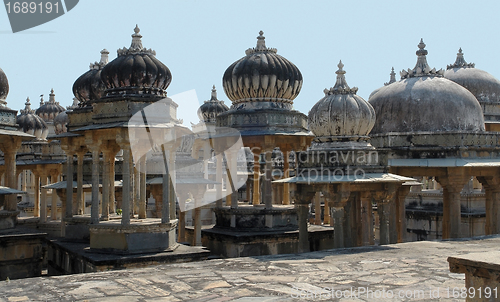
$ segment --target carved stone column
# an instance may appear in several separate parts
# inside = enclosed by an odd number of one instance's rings
[[[289,164],[289,154],[290,150],[282,150],[283,155],[284,159],[284,167],[283,165],[284,173],[284,178],[286,178],[290,177]],[[290,184],[288,183],[283,183],[283,205],[290,205]],[[321,224],[321,223],[322,222],[318,223]]]
[[[91,209],[91,224],[99,224],[99,160],[100,150],[98,146],[91,146],[92,158],[92,186]]]
[[[345,219],[346,215],[345,207],[349,199],[351,194],[350,189],[350,185],[347,183],[340,183],[342,184],[328,185],[326,190],[324,191],[324,195],[326,200],[325,205],[328,203],[329,204],[330,216],[331,223],[334,227],[334,248],[342,248],[346,246],[344,240],[346,231],[344,227],[346,223]],[[316,193],[316,198],[319,199],[319,195],[320,194]]]
[[[42,172],[40,175],[40,182],[41,188],[40,193],[41,191],[40,202],[40,222],[45,223],[47,220],[47,204],[48,206],[47,199],[47,189],[41,187],[48,185],[47,184],[47,174]]]
[[[457,169],[448,169],[447,176],[437,178],[437,180],[443,188],[443,211],[442,234],[442,239],[457,238],[461,238],[461,192],[465,184],[469,179],[470,177],[466,175],[464,170],[459,168]]]
[[[57,221],[57,203],[58,197],[56,193],[56,189],[52,189],[51,202],[51,220],[55,221],[56,219]],[[56,183],[59,173],[55,173],[55,172],[51,174],[51,183]]]
[[[299,239],[298,252],[301,253],[310,251],[310,248],[308,236],[308,223],[309,209],[309,205],[314,197],[316,192],[314,187],[310,185],[297,184],[297,190],[294,194],[296,198],[295,199],[295,207],[298,213],[299,235]]]
[[[194,228],[193,245],[196,246],[200,246],[202,245],[201,240],[201,207],[195,207],[193,210],[193,224]]]
[[[38,172],[39,171],[33,171],[34,179],[35,180],[34,185],[34,211],[33,213],[34,217],[40,217],[41,215],[41,210],[40,191],[41,187],[40,182],[40,176]]]
[[[16,154],[21,145],[21,138],[17,137],[9,137],[8,143],[0,145],[0,149],[4,152],[5,171],[4,175],[5,179],[5,186],[16,189],[18,188],[16,168]],[[6,211],[10,211],[14,212],[17,211],[17,194],[12,194],[5,197],[5,201],[4,208]]]
[[[72,195],[73,189],[73,153],[71,149],[66,152],[67,156],[66,165],[67,170],[66,175],[66,193],[65,214],[65,218],[69,218],[73,217],[73,193]]]
[[[110,173],[109,168],[110,164],[109,161],[110,153],[106,150],[103,151],[103,155],[102,188],[102,203],[101,216],[101,220],[106,221],[108,221],[110,212],[109,201],[110,193],[109,195],[110,187]]]
[[[397,219],[396,223],[397,235],[397,243],[404,243],[407,230],[406,232],[406,223],[405,200],[406,197],[410,191],[411,186],[401,186],[398,190],[396,198],[396,213]]]
[[[265,206],[266,209],[272,209],[272,199],[273,201],[272,194],[272,153],[273,149],[271,148],[265,152],[265,177],[264,181],[263,192],[262,193]]]
[[[131,152],[129,146],[121,146],[123,150],[123,168],[122,176],[123,180],[122,197],[122,216],[121,225],[130,225],[130,215],[131,211],[130,207],[131,179],[131,171],[130,167],[131,157]],[[163,223],[163,217],[162,220]]]
[[[321,207],[320,196],[320,192],[316,192],[314,200],[315,216],[314,224],[319,225],[321,225]]]
[[[486,197],[485,208],[486,216],[485,231],[485,235],[500,234],[500,177],[496,176],[490,176],[488,177],[477,177],[478,181],[480,181],[484,188]]]
[[[139,215],[138,219],[145,219],[146,217],[147,206],[146,185],[146,175],[147,177],[146,168],[146,160],[145,156],[141,158],[140,163],[140,177],[139,184],[140,182],[139,189]]]
[[[86,152],[87,151],[80,151],[78,152],[77,153],[77,187],[76,194],[77,202],[76,200],[77,206],[75,210],[78,215],[84,215],[85,205],[83,190],[83,174],[84,156]]]
[[[221,154],[217,152],[216,159],[216,182],[218,182],[219,183],[215,185],[216,191],[216,207],[221,209],[222,205],[222,181],[223,183],[222,174],[222,166],[223,158]]]
[[[361,244],[364,246],[370,245],[374,245],[374,227],[373,216],[372,197],[370,192],[362,192],[360,195],[361,208],[362,232],[362,239]]]
[[[252,204],[255,205],[259,205],[261,201],[260,200],[260,182],[259,184],[260,176],[260,154],[258,154],[254,156],[254,164],[253,185],[253,192]]]
[[[396,195],[397,189],[397,184],[386,184],[383,191],[377,191],[373,193],[373,197],[377,203],[377,210],[379,215],[379,219],[380,227],[379,226],[380,234],[380,245],[390,244],[390,240],[391,236],[390,232],[391,230],[395,231],[395,228],[390,228],[390,209],[388,205],[390,203],[394,203]]]

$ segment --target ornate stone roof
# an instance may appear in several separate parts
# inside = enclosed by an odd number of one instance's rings
[[[362,98],[356,94],[358,90],[356,87],[350,88],[346,81],[344,67],[342,61],[338,64],[337,79],[334,87],[324,90],[325,96],[313,106],[308,115],[308,119],[309,129],[316,135],[315,142],[346,141],[356,141],[368,139],[367,135],[371,130],[375,122],[375,112],[371,105]]]
[[[466,62],[461,48],[460,47],[455,63],[447,66],[447,70],[444,74],[444,77],[468,89],[476,98],[482,104],[500,103],[500,81],[492,75],[485,71],[475,68],[475,64]]]
[[[451,131],[484,131],[485,127],[481,106],[472,93],[454,82],[442,77],[443,71],[436,71],[428,66],[426,56],[428,51],[424,49],[425,45],[421,39],[417,53],[418,58],[415,69],[401,72],[402,80],[383,87],[370,97],[369,102],[375,110],[377,118],[371,134],[394,132],[419,132],[428,131],[432,132]]]
[[[200,119],[204,122],[208,122],[215,123],[217,115],[221,113],[229,110],[228,106],[223,103],[225,102],[217,100],[217,92],[214,85],[212,89],[211,98],[210,100],[206,101],[202,104],[198,110],[198,115]]]
[[[100,62],[91,63],[88,71],[82,75],[74,82],[73,87],[73,93],[79,102],[79,106],[82,107],[91,106],[91,101],[99,99],[105,95],[105,91],[106,87],[101,79],[101,72],[104,67],[108,62],[108,57],[109,53],[105,48],[101,52],[101,58]]]
[[[118,57],[106,65],[101,72],[101,78],[106,87],[106,97],[121,97],[125,96],[146,97],[157,96],[162,97],[166,97],[166,90],[170,83],[172,78],[170,70],[161,62],[156,57],[156,51],[144,48],[141,41],[142,35],[139,34],[140,30],[136,25],[132,39],[131,47],[117,50]]]
[[[66,110],[66,109],[57,102],[55,100],[55,96],[54,91],[55,90],[51,89],[51,93],[49,95],[49,101],[44,103],[43,98],[43,94],[41,97],[40,107],[36,110],[36,114],[42,118],[45,122],[52,122],[55,117],[60,113]]]
[[[278,54],[276,49],[266,47],[265,42],[265,38],[261,30],[257,39],[257,47],[246,50],[246,56],[230,65],[226,70],[223,76],[223,88],[228,98],[235,104],[246,102],[271,102],[292,104],[294,100],[300,92],[303,81],[301,72],[294,64]]]
[[[31,109],[30,99],[27,98],[24,109],[20,110],[21,114],[17,116],[16,121],[19,130],[24,132],[35,136],[37,140],[45,140],[49,132],[48,126],[42,118],[36,114],[35,115],[35,110]]]

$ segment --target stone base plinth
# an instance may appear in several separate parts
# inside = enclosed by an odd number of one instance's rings
[[[205,228],[201,230],[202,238],[202,245],[208,248],[212,255],[227,257],[244,257],[265,255],[288,254],[299,253],[299,231],[276,231],[254,232],[244,232],[234,231],[213,227],[215,228]],[[332,227],[311,225],[308,229],[310,251],[316,251],[330,249],[334,248],[334,235]],[[188,240],[194,235],[194,231],[192,227],[186,227],[186,235]]]
[[[209,251],[202,247],[192,247],[183,245],[179,245],[174,251],[142,254],[123,254],[97,253],[90,249],[88,243],[84,243],[80,241],[70,241],[66,239],[56,239],[48,241],[48,276],[71,274],[75,274],[127,269],[149,267],[162,264],[198,261],[206,260],[210,255]]]
[[[452,257],[448,257],[450,272],[455,273],[465,273],[465,288],[467,291],[466,301],[491,302],[496,301],[500,301],[500,251],[491,251],[486,253],[475,253]]]
[[[90,215],[77,215],[70,218],[64,218],[65,226],[65,238],[71,239],[84,240],[89,240],[90,238],[89,225],[91,220]]]
[[[42,264],[44,251],[43,246],[46,235],[47,234],[28,229],[19,229],[4,230],[0,231],[0,280],[26,278],[41,276],[42,270]]]
[[[216,217],[216,228],[229,229],[233,231],[252,232],[271,231],[269,232],[280,231],[292,231],[298,229],[298,218],[297,211],[293,206],[275,205],[270,209],[265,209],[263,205],[251,206],[250,204],[233,209],[229,207],[215,208],[214,210]]]
[[[120,220],[112,220],[93,225],[89,225],[90,237],[90,249],[95,252],[130,254],[170,251],[174,250],[177,245],[176,240],[176,228],[179,221],[171,219],[170,223],[162,224],[160,219],[150,218],[152,219],[132,219],[130,225],[122,225]]]
[[[7,211],[4,210],[0,211],[0,230],[10,229],[14,228],[17,223],[17,217],[19,213],[19,211]]]

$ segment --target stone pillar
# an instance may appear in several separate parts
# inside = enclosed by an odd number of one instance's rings
[[[272,149],[271,149],[265,152],[265,174],[263,191],[262,193],[265,206],[266,209],[272,209],[272,155]]]
[[[170,210],[169,215],[170,213],[170,219],[175,221],[177,213],[176,204],[177,197],[175,192],[176,180],[176,165],[175,161],[176,153],[176,149],[175,149],[169,152],[170,156],[169,167],[170,171],[174,171],[171,174],[170,181],[169,202]]]
[[[108,221],[110,212],[109,205],[109,201],[110,193],[109,195],[110,187],[110,174],[109,167],[110,165],[109,160],[110,154],[107,150],[103,150],[103,160],[102,183],[102,203],[101,216],[101,220],[106,221]]]
[[[231,192],[231,201],[230,205],[232,209],[237,209],[238,207],[238,191],[236,185],[237,179],[238,181],[237,170],[237,156],[236,151],[228,151],[225,153],[229,156],[226,156],[226,162],[228,166],[227,170],[231,173],[228,173],[228,183],[230,187]],[[227,186],[226,189],[228,189]]]
[[[47,185],[47,174],[43,173],[41,173],[40,178],[40,182],[41,188],[40,193],[41,191],[40,204],[40,222],[45,223],[47,220],[47,204],[48,206],[47,199],[47,189],[46,189],[42,187]]]
[[[334,248],[343,248],[345,247],[344,242],[344,231],[343,227],[345,222],[344,221],[344,207],[330,207],[331,215],[331,219],[333,220],[334,230]]]
[[[66,180],[67,181],[66,188],[66,193],[65,214],[65,218],[69,218],[73,217],[73,167],[73,155],[72,151],[67,151],[67,157],[66,164],[67,162],[66,169],[67,167]]]
[[[12,188],[17,189],[18,187],[17,183],[16,162],[16,153],[19,148],[21,144],[20,139],[16,138],[12,138],[12,144],[6,147],[1,148],[4,154],[5,167],[5,171],[4,175],[6,182],[6,186]],[[10,194],[5,197],[5,201],[4,208],[7,211],[17,211],[17,194]]]
[[[53,221],[57,220],[57,203],[58,197],[56,193],[56,189],[52,189],[51,202],[51,220],[53,220]],[[51,174],[51,182],[52,184],[57,182],[58,173],[55,173]]]
[[[146,169],[146,158],[145,156],[141,158],[140,163],[140,177],[139,184],[140,182],[139,189],[139,215],[138,219],[145,219],[146,217],[147,206],[146,185],[146,177],[147,173]]]
[[[496,176],[491,177],[478,177],[477,180],[480,181],[485,190],[485,198],[486,196],[485,208],[486,216],[485,231],[485,235],[500,234],[500,177]]]
[[[246,194],[245,198],[248,204],[249,203],[251,202],[251,193],[250,195],[251,190],[251,186],[252,182],[250,178],[249,177],[246,181],[246,189],[245,196]]]
[[[259,205],[260,203],[260,182],[259,184],[260,176],[260,155],[256,155],[258,156],[254,156],[254,171],[253,178],[252,203],[254,205]]]
[[[140,168],[140,161],[139,161],[135,163],[134,176],[134,183],[133,202],[134,214],[139,214],[140,208],[140,189],[141,185]]]
[[[167,166],[163,175],[162,188],[162,196],[161,215],[162,219],[161,220],[162,223],[170,223],[170,205],[169,203],[170,199],[171,179],[170,174],[168,170]],[[169,151],[167,151],[163,150],[164,154],[164,158],[167,159],[170,157]]]
[[[216,207],[221,209],[222,205],[222,181],[223,183],[222,175],[222,163],[223,159],[222,154],[218,153],[216,156],[216,182],[218,182],[219,183],[215,185],[216,191]]]
[[[130,225],[130,211],[131,213],[130,204],[131,180],[131,171],[130,167],[131,157],[131,152],[128,146],[123,146],[123,168],[122,177],[123,181],[122,196],[122,218],[121,225]],[[163,217],[162,220],[163,223]]]
[[[362,229],[362,240],[361,242],[363,246],[370,245],[374,245],[374,233],[373,212],[371,195],[367,191],[360,194],[361,207],[362,207],[361,211]]]
[[[379,216],[379,220],[380,226],[379,225],[380,235],[380,245],[390,244],[389,229],[389,204],[387,203],[382,202],[378,202],[377,205],[377,211]]]
[[[405,203],[405,199],[409,192],[411,187],[409,186],[401,186],[398,190],[396,202],[395,207],[396,205],[396,214],[397,218],[396,225],[397,239],[397,243],[403,243],[405,240],[407,230],[406,229],[406,220]]]
[[[109,179],[110,184],[109,197],[109,204],[110,212],[112,213],[116,213],[116,209],[115,190],[115,156],[118,151],[114,151],[110,154],[109,161],[109,173],[110,181]]]
[[[299,239],[298,252],[301,253],[310,251],[308,228],[309,205],[314,197],[316,192],[314,187],[310,185],[305,185],[297,184],[297,190],[295,194],[296,196],[295,203],[295,207],[297,210],[298,215],[299,233]]]
[[[84,215],[85,205],[83,190],[83,170],[84,156],[86,152],[82,151],[81,151],[77,153],[77,187],[76,194],[77,202],[76,200],[77,206],[73,213],[75,213],[79,215]]]
[[[316,192],[314,200],[315,216],[314,224],[319,225],[321,225],[321,207],[320,192]]]
[[[182,212],[180,210],[179,214],[178,229],[178,242],[185,242],[186,240],[185,233],[185,229],[186,221],[185,217],[186,211]]]
[[[34,177],[35,181],[34,186],[34,199],[35,197],[34,204],[34,211],[33,213],[34,217],[40,217],[41,215],[41,211],[40,192],[40,175],[37,173],[39,172],[33,172]]]
[[[100,152],[99,147],[95,147],[91,149],[92,155],[92,186],[91,209],[91,224],[99,224],[99,156]]]
[[[469,179],[462,169],[448,169],[447,176],[437,178],[437,180],[443,188],[443,211],[442,234],[442,239],[457,238],[461,238],[461,192],[465,184]]]
[[[331,224],[330,209],[330,208],[327,202],[326,201],[324,207],[324,211],[323,224],[325,225],[329,225]]]
[[[284,173],[284,178],[288,178],[290,174],[289,167],[289,150],[282,150],[283,155],[284,159],[284,167],[283,165]],[[285,205],[290,205],[290,184],[288,183],[283,183],[283,200],[282,204]]]
[[[201,207],[198,206],[193,209],[193,218],[194,232],[193,245],[196,246],[201,246]]]

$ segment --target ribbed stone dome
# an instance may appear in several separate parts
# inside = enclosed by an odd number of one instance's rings
[[[170,70],[161,62],[155,57],[157,53],[153,50],[144,48],[141,41],[142,35],[139,34],[140,30],[136,25],[132,39],[131,47],[117,50],[118,57],[106,65],[101,72],[101,78],[106,87],[106,97],[121,97],[125,96],[144,97],[158,96],[161,97],[166,97],[166,90],[170,83],[172,78]]]
[[[108,57],[109,53],[105,48],[101,52],[101,58],[100,62],[91,63],[89,71],[80,76],[73,84],[73,92],[74,96],[78,99],[80,108],[81,107],[91,106],[91,101],[99,99],[105,95],[105,91],[106,87],[101,79],[101,72],[104,67],[108,62]]]
[[[354,87],[350,88],[345,79],[344,66],[341,61],[338,65],[339,69],[336,73],[337,79],[334,87],[324,90],[325,96],[313,106],[308,115],[308,121],[309,129],[316,135],[315,142],[342,141],[356,141],[369,139],[367,136],[373,127],[375,122],[375,112],[371,105],[358,95],[356,95],[358,88]]]
[[[19,111],[22,113],[16,117],[16,122],[18,125],[18,129],[24,132],[35,136],[37,140],[45,140],[49,132],[48,126],[41,117],[36,114],[34,110],[31,109],[29,97],[25,104],[25,109]]]
[[[217,93],[214,85],[212,89],[211,99],[203,103],[198,110],[198,115],[201,121],[214,123],[216,122],[216,118],[220,113],[225,112],[229,110],[228,106],[223,103],[225,102],[217,100]]]
[[[462,50],[460,47],[456,60],[454,64],[448,65],[444,77],[468,89],[477,99],[481,103],[500,103],[500,81],[492,75],[485,71],[475,68],[475,64],[465,62]]]
[[[57,102],[55,100],[55,96],[54,91],[55,90],[51,89],[51,93],[49,95],[49,101],[44,103],[43,98],[43,94],[40,103],[40,107],[34,112],[46,122],[52,122],[55,117],[60,113],[66,110],[66,109]]]
[[[6,75],[0,67],[0,104],[1,106],[5,106],[6,104],[5,100],[9,92],[9,85],[8,80]]]
[[[54,130],[56,135],[67,132],[67,125],[69,121],[69,118],[67,113],[76,109],[79,107],[79,100],[76,98],[73,99],[73,104],[70,106],[68,106],[66,111],[62,112],[55,117],[53,122],[54,124]]]
[[[299,95],[302,85],[303,79],[299,69],[294,64],[283,57],[277,54],[277,50],[273,48],[267,48],[265,44],[265,38],[260,30],[256,47],[246,50],[246,56],[235,62],[227,68],[223,76],[223,88],[228,98],[235,104],[243,102],[275,102],[292,104],[294,99]]]
[[[417,53],[418,59],[414,69],[402,70],[401,75],[401,80],[381,88],[378,92],[372,95],[369,102],[375,110],[377,118],[371,134],[394,132],[421,132],[428,131],[432,132],[451,131],[484,131],[485,127],[481,106],[472,93],[463,87],[443,77],[444,71],[432,69],[427,65],[425,45],[421,39]]]

